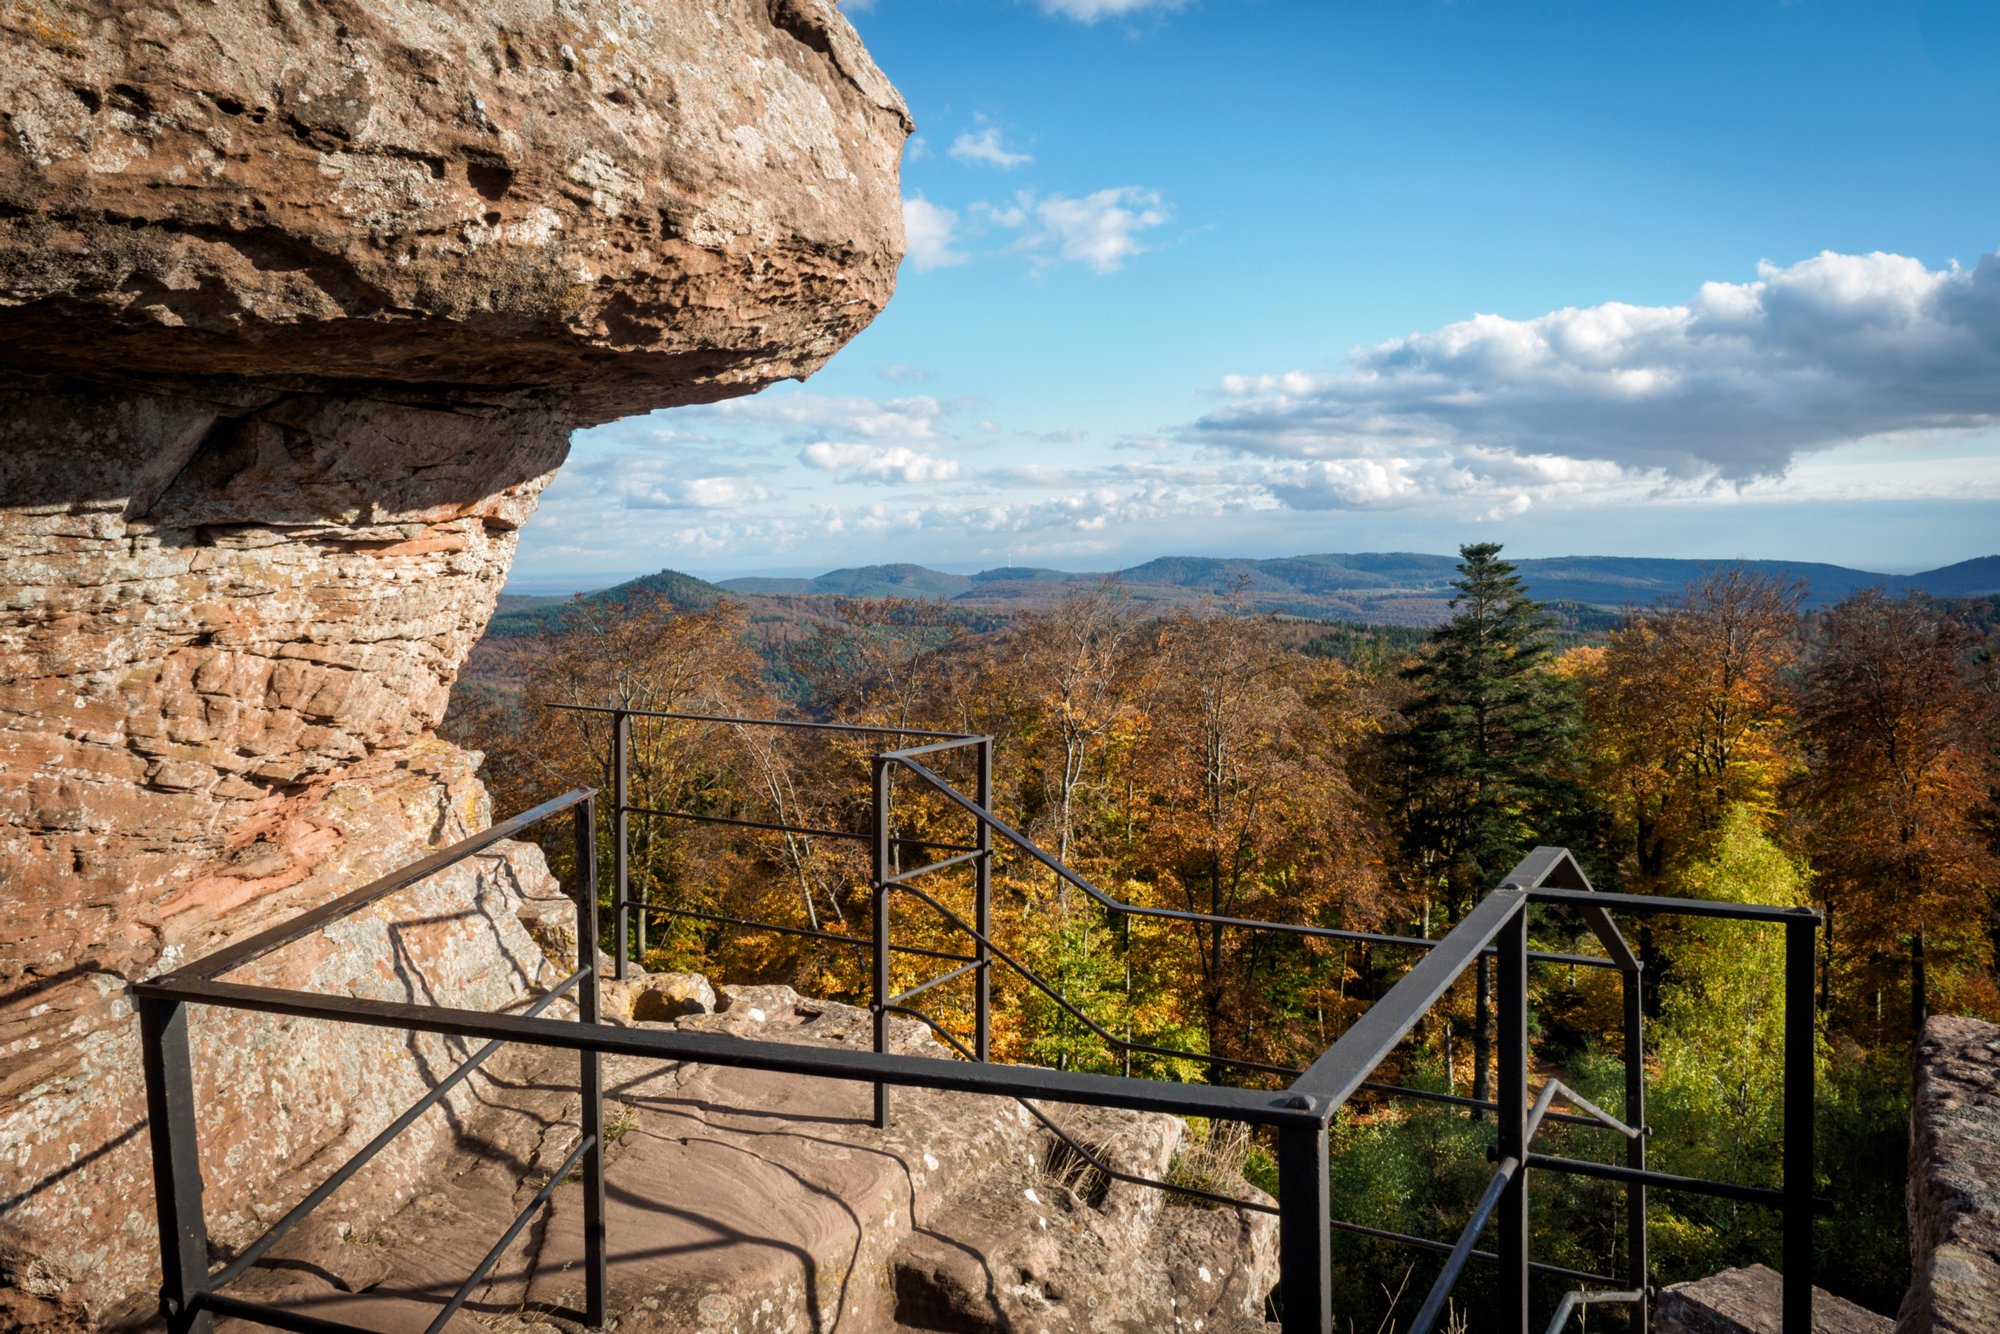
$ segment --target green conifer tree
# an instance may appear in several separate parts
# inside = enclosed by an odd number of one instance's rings
[[[1402,674],[1417,692],[1404,711],[1410,726],[1401,736],[1397,817],[1405,855],[1421,880],[1441,893],[1454,921],[1537,843],[1569,843],[1581,853],[1589,840],[1588,800],[1578,779],[1577,710],[1573,690],[1550,669],[1555,621],[1527,592],[1513,565],[1499,558],[1500,543],[1462,545],[1452,620],[1434,630],[1421,657]]]

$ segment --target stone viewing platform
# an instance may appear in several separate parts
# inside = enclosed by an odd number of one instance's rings
[[[1277,1281],[1275,1219],[1266,1214],[1173,1205],[1162,1192],[1102,1178],[1013,1100],[911,1089],[898,1092],[892,1129],[872,1129],[870,1086],[753,1071],[612,1057],[605,1062],[610,1314],[620,1332],[874,1330],[1262,1330],[1266,1295]],[[493,1241],[495,1220],[512,1216],[565,1158],[579,1135],[573,1057],[547,1052],[485,1085],[461,1126],[463,1149],[438,1157],[399,1210],[301,1229],[238,1284],[241,1295],[385,1331],[421,1330]],[[800,998],[790,987],[710,987],[698,976],[637,977],[605,988],[607,1018],[778,1041],[869,1048],[872,1023],[865,1009]],[[580,1184],[559,1188],[548,1216],[525,1232],[450,1328],[555,1334],[581,1302]],[[1048,1106],[1043,1108],[1107,1165],[1140,1176],[1164,1178],[1187,1129],[1176,1117]],[[895,1049],[911,1054],[948,1055],[915,1020],[895,1021]],[[1240,1180],[1227,1188],[1249,1200],[1269,1198]]]

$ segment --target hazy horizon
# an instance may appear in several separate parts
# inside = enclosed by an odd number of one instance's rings
[[[592,592],[669,569],[712,583],[748,578],[813,578],[862,565],[733,569],[707,571],[671,565],[641,569],[508,579],[502,592],[519,595],[546,596]],[[1769,561],[1832,566],[1887,576],[1913,575],[2000,554],[2000,542],[1992,549],[1933,564],[1896,568],[1839,561],[1821,561],[1781,555],[1731,555],[1646,553],[1628,558],[1604,552],[1568,551],[1533,557],[1503,549],[1503,557],[1521,560],[1553,558],[1578,559],[1669,559],[1727,564],[1739,561]],[[1452,556],[1455,551],[1422,551],[1407,547],[1393,551],[1289,552],[1275,556],[1163,551],[1141,559],[1110,564],[1093,564],[1071,560],[1025,563],[1069,573],[1115,573],[1153,560],[1173,558],[1258,560],[1331,554],[1350,555],[1406,554]],[[946,574],[973,575],[1016,562],[987,563],[963,562],[887,561],[862,562],[866,565],[914,564]]]

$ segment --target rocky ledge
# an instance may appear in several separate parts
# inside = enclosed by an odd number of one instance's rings
[[[1914,1280],[1899,1313],[1897,1334],[1979,1334],[2000,1329],[2000,1025],[1967,1018],[1939,1016],[1929,1019],[1918,1046],[1907,1184]]]
[[[890,1130],[873,1130],[869,1085],[613,1057],[605,1065],[610,1313],[622,1333],[830,1331],[1264,1331],[1265,1300],[1277,1280],[1275,1219],[1262,1213],[1176,1206],[1161,1192],[1103,1178],[1011,1099],[899,1089]],[[488,1086],[460,1135],[476,1152],[444,1161],[405,1208],[372,1219],[353,1214],[287,1245],[241,1281],[244,1295],[387,1331],[422,1328],[484,1253],[498,1228],[548,1180],[578,1139],[574,1057],[559,1056]],[[611,1020],[776,1041],[867,1048],[873,1032],[865,1009],[801,998],[788,987],[727,987],[682,974],[606,987]],[[581,1185],[564,1183],[544,1221],[524,1232],[454,1327],[538,1334],[573,1330],[581,1302]],[[1186,1126],[1174,1117],[1050,1106],[1044,1109],[1108,1166],[1158,1180],[1181,1148]],[[897,1051],[943,1057],[946,1051],[915,1021],[896,1022]],[[557,953],[569,943],[558,914],[538,936]],[[1242,1198],[1268,1202],[1253,1186],[1235,1181]],[[674,1018],[630,1018],[673,1010]]]
[[[1655,1334],[1781,1334],[1782,1278],[1778,1272],[1760,1264],[1722,1272],[1697,1281],[1673,1285],[1660,1292],[1652,1325]],[[1813,1294],[1813,1334],[1890,1334],[1892,1321],[1815,1287]]]

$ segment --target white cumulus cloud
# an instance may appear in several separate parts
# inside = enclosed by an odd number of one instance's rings
[[[1845,255],[1828,252],[1789,266],[1762,264],[1753,282],[1705,284],[1685,305],[1567,308],[1522,321],[1487,314],[1357,351],[1343,374],[1234,376],[1222,382],[1231,402],[1204,417],[1190,434],[1204,443],[1255,455],[1310,459],[1451,456],[1477,449],[1487,472],[1504,456],[1600,461],[1673,479],[1718,478],[1733,482],[1782,474],[1799,454],[1889,434],[2000,424],[2000,254],[1983,258],[1974,269],[1930,269],[1918,260],[1890,254]]]
[[[1103,19],[1124,16],[1150,9],[1166,11],[1182,8],[1187,0],[1040,0],[1040,7],[1044,13],[1071,18],[1079,21],[1093,23]]]
[[[1131,186],[1102,189],[1078,198],[1059,194],[1040,196],[1028,190],[1018,192],[1011,203],[1004,205],[981,204],[973,207],[995,225],[1020,232],[1013,248],[1030,256],[1040,267],[1059,262],[1079,262],[1102,274],[1117,271],[1126,260],[1147,250],[1140,234],[1165,224],[1170,216],[1160,195],[1154,191]]]
[[[906,256],[913,267],[920,272],[961,264],[969,258],[965,253],[951,248],[959,216],[955,211],[932,203],[918,195],[903,199]]]
[[[691,420],[702,414],[720,420],[733,428],[748,424],[779,428],[800,441],[857,436],[869,439],[931,440],[947,407],[933,396],[921,395],[887,400],[855,395],[837,396],[798,392],[780,394],[768,393],[678,411]]]
[[[799,461],[809,466],[833,474],[838,480],[908,484],[921,484],[947,481],[957,477],[962,469],[957,461],[920,452],[905,446],[884,447],[848,442],[817,441],[800,450]]]
[[[968,164],[994,166],[1003,169],[1010,169],[1033,162],[1032,156],[1008,149],[1003,143],[1001,130],[997,127],[989,126],[974,132],[962,133],[955,138],[948,151],[952,158]]]

